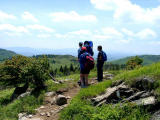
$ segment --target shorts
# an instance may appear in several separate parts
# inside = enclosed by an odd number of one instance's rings
[[[80,73],[83,74],[89,74],[90,72],[90,70],[82,69],[84,70],[80,70]]]

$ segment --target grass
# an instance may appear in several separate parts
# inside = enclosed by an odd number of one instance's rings
[[[154,63],[154,64],[136,69],[131,71],[119,71],[118,74],[112,71],[116,76],[115,77],[112,81],[106,81],[89,87],[84,89],[81,89],[78,95],[72,100],[70,105],[62,111],[60,116],[60,120],[109,120],[148,120],[150,119],[150,115],[147,111],[142,108],[129,103],[112,105],[113,104],[104,105],[100,107],[94,107],[90,101],[88,99],[99,94],[103,93],[106,89],[108,87],[113,83],[110,82],[113,82],[117,80],[122,80],[129,84],[130,85],[134,84],[137,78],[146,76],[151,78],[155,80],[155,82],[154,93],[159,96],[160,96],[160,63]],[[95,73],[94,71],[91,75],[92,75],[96,74]],[[157,99],[160,100],[160,97]]]
[[[9,105],[0,105],[0,120],[17,120],[18,118],[18,113],[25,112],[29,114],[30,113],[34,113],[35,111],[34,109],[40,106],[43,102],[44,97],[44,93],[43,91],[39,97],[38,95],[38,98],[32,95],[30,96],[28,96],[18,100],[14,100],[13,102],[8,104]]]
[[[73,99],[72,100],[69,106],[62,111],[60,116],[60,120],[121,120],[119,119],[126,120],[145,120],[149,119],[149,115],[144,111],[137,107],[131,104],[124,104],[123,107],[118,104],[116,106],[110,105],[106,105],[99,107],[94,107],[88,99],[99,94],[103,93],[106,89],[106,88],[110,86],[112,82],[110,81],[106,81],[89,87],[84,89],[81,89],[78,95]]]
[[[24,112],[28,114],[33,114],[35,113],[35,109],[39,107],[39,106],[43,104],[44,96],[45,92],[50,91],[54,91],[58,90],[62,88],[68,88],[73,87],[73,86],[79,78],[78,74],[76,75],[72,75],[68,77],[73,79],[71,82],[67,82],[62,84],[54,84],[52,80],[48,80],[46,81],[47,89],[46,91],[44,90],[43,89],[38,97],[33,95],[27,96],[18,100],[14,100],[12,103],[10,100],[10,98],[14,90],[14,88],[10,89],[1,90],[0,93],[0,120],[17,120],[18,118],[18,114]],[[65,77],[61,78],[57,78],[60,79],[65,79]],[[67,76],[66,78],[68,78]]]
[[[154,85],[154,93],[158,96],[158,100],[160,100],[160,61],[159,63],[155,63],[151,65],[142,67],[131,71],[126,71],[116,76],[113,81],[119,80],[123,80],[124,81],[130,85],[134,84],[136,79],[140,77],[146,77],[146,76],[151,78],[155,80]]]

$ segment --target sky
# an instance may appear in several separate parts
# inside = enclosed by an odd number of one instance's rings
[[[102,45],[104,50],[112,51],[116,51],[125,53],[146,54],[160,54],[160,33],[160,0],[0,0],[0,48],[17,47],[45,48],[54,49],[78,48],[78,43],[81,41],[89,40],[93,41],[95,49],[98,45]]]

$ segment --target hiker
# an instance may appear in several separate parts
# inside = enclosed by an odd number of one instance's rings
[[[97,63],[97,78],[98,82],[101,82],[103,79],[103,65],[106,60],[107,62],[107,57],[106,53],[102,50],[102,46],[98,46],[97,50],[100,52],[98,52]]]
[[[94,55],[93,48],[93,42],[91,41],[86,41],[85,40],[84,45],[87,49],[87,51],[92,57]]]
[[[82,49],[82,54],[80,56],[80,61],[79,59],[80,63],[80,80],[81,84],[80,84],[82,88],[89,86],[88,85],[88,75],[90,71],[90,70],[94,68],[94,60],[92,56],[88,53],[87,52],[87,48],[86,47],[82,47],[81,51]]]
[[[79,46],[78,53],[78,61],[80,57],[80,56],[82,52],[82,49],[81,51],[83,44],[83,42],[79,42]]]

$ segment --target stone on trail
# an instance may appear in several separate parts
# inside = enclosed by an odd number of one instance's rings
[[[44,112],[39,114],[42,116],[45,116],[45,113]]]
[[[56,95],[56,93],[54,92],[49,92],[45,93],[45,96],[48,97],[52,97]]]
[[[67,104],[67,98],[63,95],[58,95],[56,99],[56,104],[60,106],[66,104]]]
[[[46,113],[47,117],[50,117],[52,115],[48,112]]]

